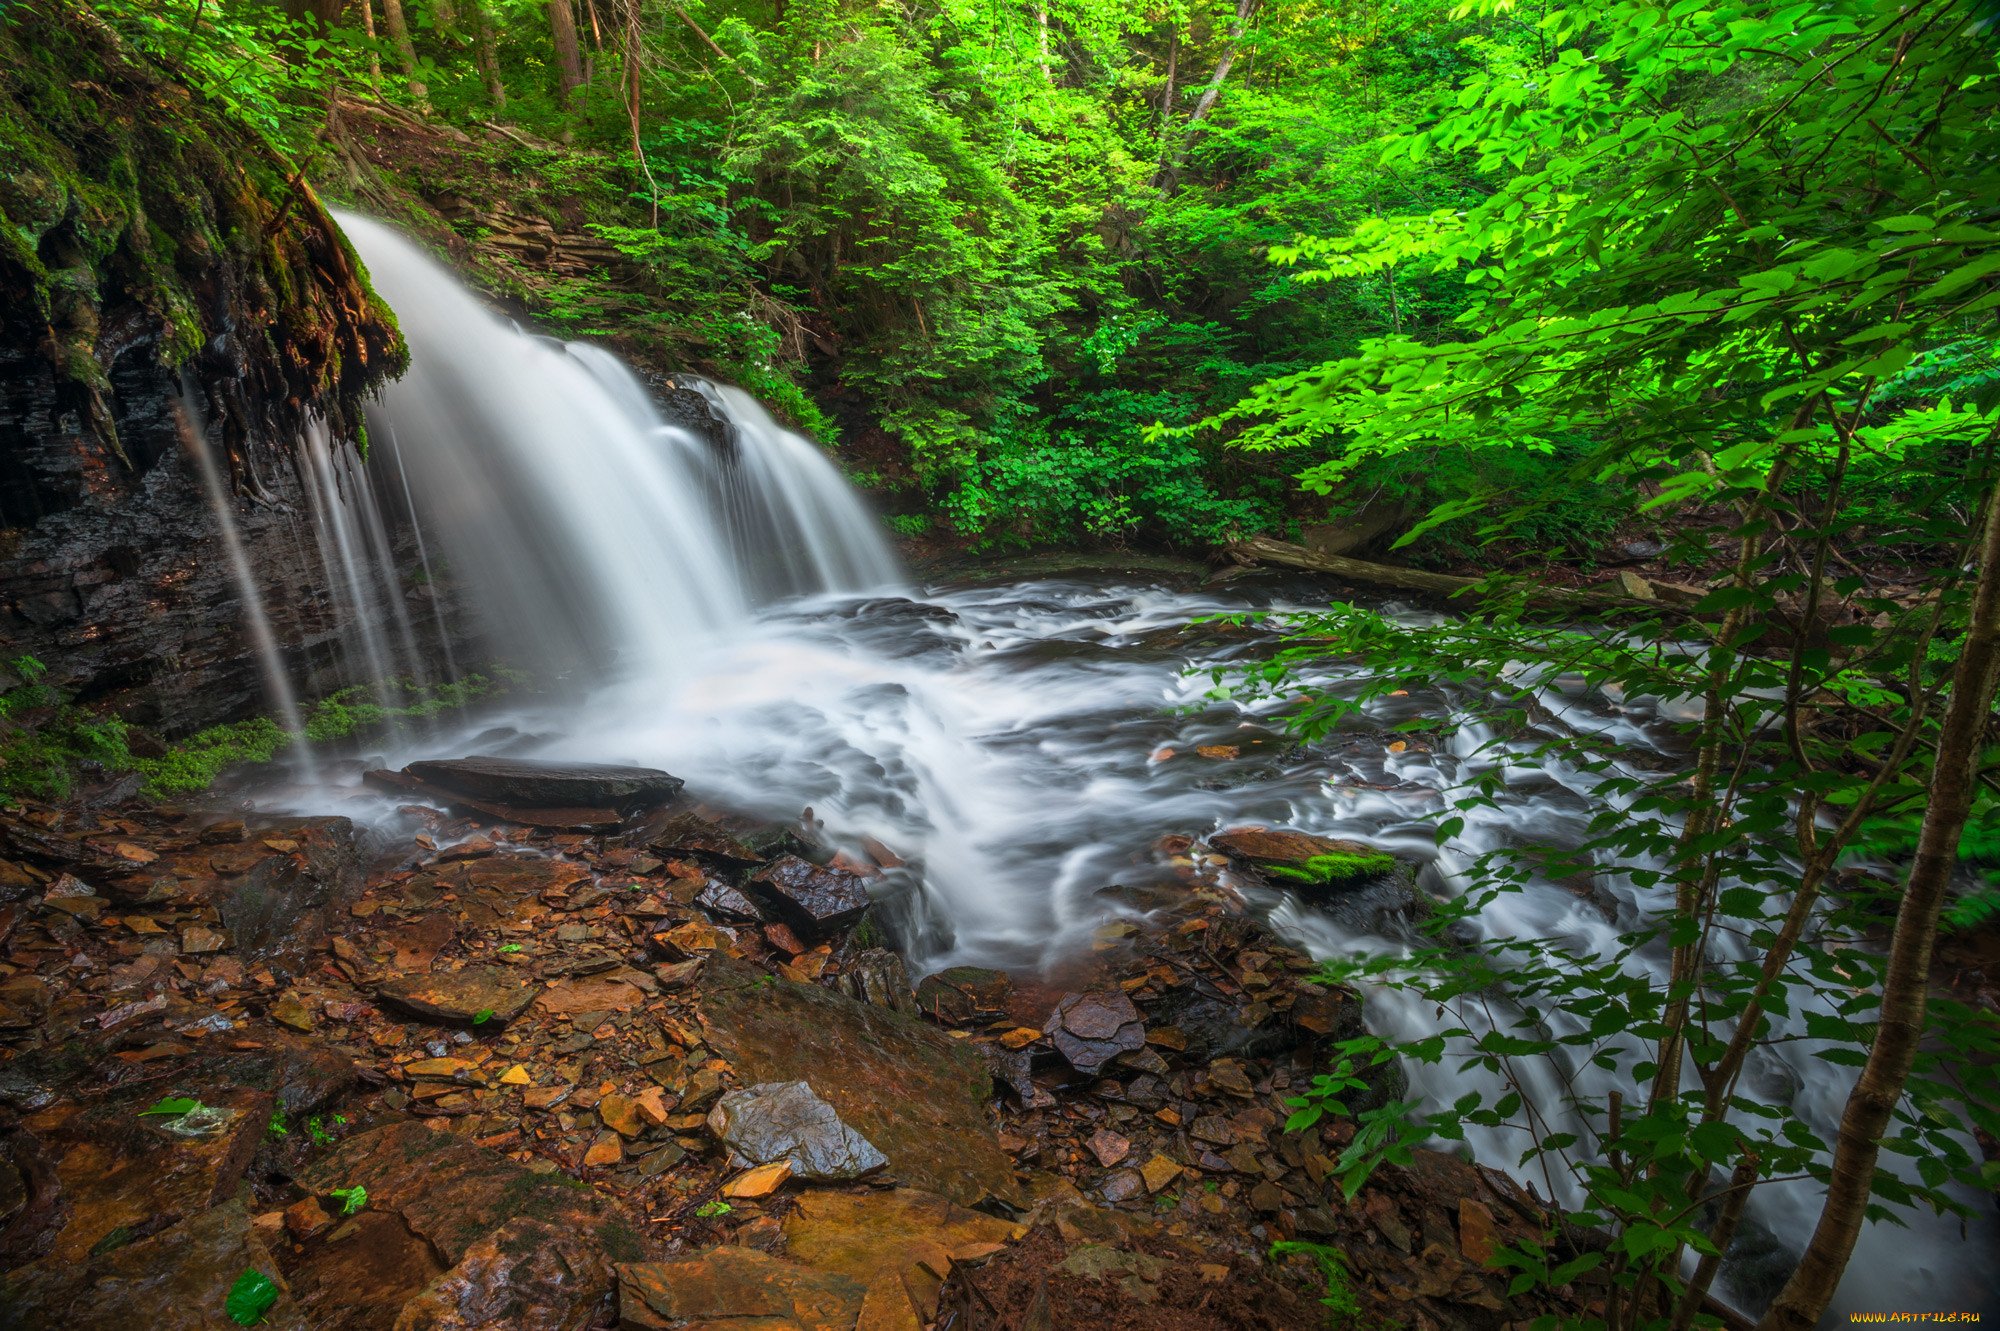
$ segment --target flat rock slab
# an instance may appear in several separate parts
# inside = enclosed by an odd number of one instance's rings
[[[760,1084],[723,1095],[708,1117],[712,1132],[752,1165],[788,1162],[792,1176],[806,1182],[832,1182],[856,1179],[888,1165],[888,1159],[860,1134],[840,1120],[836,1110],[802,1081]]]
[[[882,1321],[885,1326],[928,1324],[935,1319],[942,1282],[955,1262],[982,1259],[1025,1232],[1021,1225],[958,1206],[941,1197],[912,1189],[900,1188],[881,1192],[815,1191],[802,1194],[783,1224],[787,1255],[808,1266],[848,1277],[868,1287],[867,1303],[887,1313],[907,1305],[908,1317]]]
[[[815,865],[797,856],[787,855],[767,865],[747,881],[745,889],[763,898],[786,923],[806,937],[824,938],[859,920],[872,901],[863,877],[843,870]]]
[[[519,972],[506,967],[472,966],[456,972],[398,977],[384,981],[376,988],[377,997],[386,1005],[424,1021],[463,1026],[505,1025],[526,1010],[541,992],[538,985],[523,982]]]
[[[420,796],[449,805],[461,806],[503,821],[550,830],[575,831],[613,830],[623,826],[627,815],[618,809],[607,807],[545,807],[511,804],[470,795],[401,772],[376,769],[363,773],[364,782],[387,790]]]
[[[245,1270],[259,1270],[278,1286],[279,1297],[258,1325],[274,1331],[303,1331],[311,1325],[288,1290],[275,1260],[255,1234],[243,1204],[233,1201],[200,1212],[156,1233],[77,1262],[40,1262],[13,1272],[0,1283],[0,1325],[19,1328],[61,1328],[70,1331],[234,1331],[238,1325],[227,1313],[225,1300],[232,1285]]]
[[[621,1265],[618,1270],[619,1331],[716,1331],[739,1326],[757,1331],[852,1331],[861,1313],[865,1288],[860,1282],[841,1275],[823,1272],[748,1248],[720,1247],[697,1254],[658,1262]]]
[[[469,757],[457,759],[417,761],[404,767],[405,774],[459,794],[511,805],[608,807],[622,811],[662,803],[679,793],[684,781],[658,769],[603,764],[550,762],[492,757]]]
[[[1145,1045],[1145,1027],[1137,1008],[1123,992],[1112,991],[1070,995],[1060,1002],[1043,1027],[1058,1051],[1080,1072],[1091,1073],[1116,1056],[1138,1052]]]
[[[1021,1197],[1010,1159],[999,1147],[987,1108],[993,1081],[983,1055],[910,1017],[822,988],[769,977],[753,968],[717,955],[707,961],[699,1016],[709,1041],[747,1083],[804,1081],[886,1157],[896,1178],[970,1207],[991,1196],[1012,1203]]]

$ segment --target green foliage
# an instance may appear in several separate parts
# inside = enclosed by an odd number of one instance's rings
[[[1269,863],[1258,866],[1263,873],[1283,879],[1310,884],[1329,884],[1379,876],[1394,869],[1397,863],[1394,857],[1384,854],[1361,854],[1330,853],[1311,857],[1302,864],[1294,865]]]
[[[329,1196],[340,1203],[339,1215],[350,1216],[357,1213],[366,1206],[368,1199],[367,1189],[362,1185],[357,1184],[345,1189],[334,1189],[329,1192]]]
[[[232,1284],[225,1297],[225,1311],[230,1319],[242,1327],[259,1325],[277,1300],[279,1293],[278,1286],[270,1276],[252,1267],[243,1271]]]
[[[695,1214],[703,1218],[715,1218],[731,1213],[733,1208],[730,1204],[719,1199],[713,1199],[703,1203],[695,1209]]]
[[[196,1099],[188,1097],[165,1097],[146,1109],[139,1112],[141,1116],[180,1117],[203,1108],[202,1104]]]
[[[1306,1241],[1288,1240],[1273,1243],[1269,1255],[1274,1259],[1296,1254],[1306,1256],[1312,1260],[1325,1286],[1325,1293],[1319,1301],[1328,1309],[1327,1320],[1330,1326],[1343,1327],[1361,1316],[1361,1309],[1344,1255],[1337,1249],[1323,1244]]]

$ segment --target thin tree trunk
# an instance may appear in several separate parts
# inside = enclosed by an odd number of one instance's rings
[[[1160,103],[1160,121],[1163,131],[1171,124],[1177,88],[1177,69],[1179,46],[1178,24],[1177,20],[1170,32],[1170,39],[1165,84]]]
[[[1053,83],[1053,75],[1050,58],[1050,44],[1049,17],[1046,2],[1037,5],[1036,14],[1038,28],[1037,35],[1039,61],[1045,82]]]
[[[1861,1231],[1884,1136],[1903,1093],[1923,1033],[1930,966],[1940,913],[1958,858],[1958,845],[1973,803],[1982,743],[2000,684],[2000,489],[1987,498],[1976,589],[1948,703],[1942,718],[1928,801],[1890,944],[1877,1035],[1848,1101],[1838,1130],[1827,1196],[1816,1229],[1795,1271],[1759,1324],[1759,1331],[1812,1331],[1828,1308]]]
[[[651,204],[651,226],[658,227],[659,192],[641,143],[642,32],[639,0],[624,0],[626,11],[625,40],[625,67],[627,102],[632,144],[636,162],[647,183]]]
[[[450,35],[458,27],[458,18],[453,0],[432,0],[432,10],[434,22],[439,33]]]
[[[1177,187],[1182,168],[1194,131],[1214,106],[1233,66],[1243,37],[1256,13],[1260,0],[1238,0],[1236,17],[1231,27],[1224,51],[1211,78],[1198,99],[1190,117],[1183,128],[1162,175],[1162,189],[1171,194]]]
[[[399,63],[407,79],[409,92],[420,103],[427,97],[427,87],[415,77],[416,57],[402,6],[402,0],[382,0],[385,23],[390,40],[396,51]]]
[[[506,93],[498,59],[493,21],[482,0],[467,0],[475,47],[475,57],[489,101],[495,109],[505,109]]]
[[[558,102],[565,110],[570,107],[575,92],[582,85],[583,77],[576,24],[570,0],[548,0],[548,10],[559,85]]]
[[[377,35],[372,0],[359,0],[365,35],[371,40],[368,58],[369,81],[371,91],[376,98],[381,98],[381,70],[379,56],[372,44]]]

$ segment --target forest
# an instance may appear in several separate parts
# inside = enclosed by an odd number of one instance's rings
[[[27,1327],[668,1328],[1771,1331],[2000,1313],[2000,3],[1970,0],[0,0],[0,1322]]]

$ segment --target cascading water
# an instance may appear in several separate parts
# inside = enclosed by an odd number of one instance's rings
[[[1202,614],[1259,607],[1245,598],[1073,581],[917,594],[903,589],[884,539],[821,453],[732,389],[715,394],[734,438],[720,449],[664,422],[637,379],[605,351],[530,337],[498,319],[401,236],[372,220],[342,218],[378,289],[397,310],[412,351],[411,373],[387,391],[370,421],[433,561],[466,589],[495,646],[574,684],[464,732],[378,757],[392,764],[454,750],[646,763],[676,772],[714,803],[787,819],[810,805],[835,835],[876,838],[908,861],[912,890],[899,906],[912,955],[926,968],[963,961],[1030,969],[1085,941],[1121,904],[1102,888],[1166,875],[1152,847],[1161,835],[1260,821],[1358,838],[1425,862],[1428,888],[1457,894],[1465,865],[1494,845],[1560,836],[1606,803],[1605,774],[1530,763],[1534,733],[1499,742],[1466,723],[1449,743],[1391,751],[1384,729],[1415,714],[1450,718],[1471,700],[1446,690],[1414,690],[1309,746],[1289,742],[1261,704],[1207,698],[1207,672],[1257,659],[1274,630],[1187,629]],[[1932,1222],[1909,1233],[1871,1226],[1842,1293],[1844,1308],[1979,1307],[1991,1238]],[[1666,903],[1624,884],[1608,906],[1538,882],[1476,919],[1486,937],[1557,937],[1604,956],[1616,947],[1610,912],[1658,912]],[[1364,896],[1323,914],[1280,895],[1261,903],[1278,926],[1320,956],[1404,948],[1414,941],[1399,911]],[[1565,695],[1550,682],[1551,727],[1603,729],[1640,754],[1672,745],[1664,704]],[[1828,1134],[1846,1089],[1803,1041],[1778,1046],[1760,1089]],[[1465,812],[1465,827],[1439,847],[1435,824],[1453,793],[1494,762],[1517,764],[1506,795]],[[1766,1191],[1757,1214],[1783,1260],[1817,1206],[1809,1191]],[[1440,1028],[1429,1008],[1380,994],[1371,1019],[1398,1036]],[[1450,1066],[1418,1070],[1419,1087],[1445,1101],[1477,1088],[1496,1101],[1504,1090]],[[1551,1122],[1566,1114],[1562,1068],[1534,1069],[1525,1087]],[[1330,663],[1306,687],[1345,688],[1360,668]],[[1513,1166],[1518,1144],[1480,1143],[1493,1164]]]

